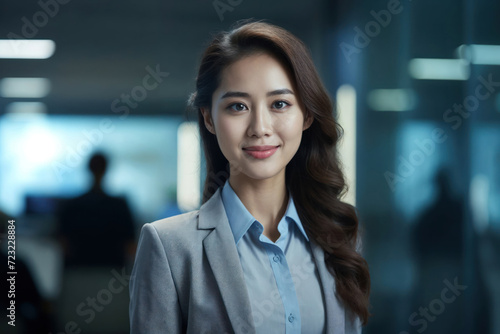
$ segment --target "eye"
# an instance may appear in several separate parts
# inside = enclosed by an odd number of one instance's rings
[[[284,109],[291,105],[288,102],[281,100],[277,101],[275,101],[272,106],[274,109],[278,109],[279,110]]]
[[[233,111],[242,111],[246,109],[246,106],[242,103],[233,103],[226,108],[229,109]]]

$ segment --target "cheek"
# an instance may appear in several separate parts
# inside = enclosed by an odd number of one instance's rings
[[[221,117],[216,120],[216,130],[217,136],[219,140],[219,144],[222,148],[222,146],[230,147],[238,144],[243,130],[241,129],[242,125],[237,122],[231,121],[231,119],[223,117]]]
[[[296,140],[299,141],[301,137],[303,124],[303,117],[300,115],[295,115],[297,116],[283,118],[277,122],[277,129],[283,138],[292,141]]]

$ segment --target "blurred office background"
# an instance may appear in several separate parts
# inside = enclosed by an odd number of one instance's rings
[[[101,187],[109,196],[118,197],[128,203],[137,239],[141,224],[199,207],[204,165],[193,117],[187,119],[184,106],[192,90],[202,49],[212,33],[228,29],[238,20],[248,18],[262,19],[290,30],[307,44],[326,87],[338,105],[338,117],[346,132],[341,149],[351,187],[346,199],[358,207],[364,234],[364,254],[369,263],[372,277],[372,317],[363,333],[500,333],[500,19],[500,2],[483,0],[271,1],[222,0],[218,1],[113,1],[28,0],[0,2],[0,210],[16,222],[16,265],[32,278],[19,283],[34,292],[18,303],[16,328],[5,327],[5,314],[0,328],[16,333],[39,332],[127,333],[128,329],[128,279],[134,255],[134,247],[124,248],[124,263],[106,266],[65,269],[59,222],[61,204],[88,191],[94,183],[87,164],[92,152],[105,152],[109,165]],[[2,218],[3,230],[2,252],[6,253],[7,218]],[[89,247],[98,247],[94,238],[83,235]],[[96,227],[93,234],[106,233]]]

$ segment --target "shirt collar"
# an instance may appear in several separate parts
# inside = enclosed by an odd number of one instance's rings
[[[230,185],[227,179],[221,192],[221,196],[236,245],[245,234],[256,220],[246,208]],[[291,193],[289,191],[289,200],[285,214],[285,217],[290,219],[295,222],[296,225],[307,241],[310,241],[302,225],[295,206]]]

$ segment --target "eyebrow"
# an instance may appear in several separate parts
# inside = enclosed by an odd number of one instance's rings
[[[221,99],[233,97],[250,97],[250,94],[243,92],[233,91],[229,91],[222,95]],[[289,89],[285,88],[281,89],[279,89],[268,92],[266,95],[267,96],[283,95],[288,94],[294,95],[293,91]]]

